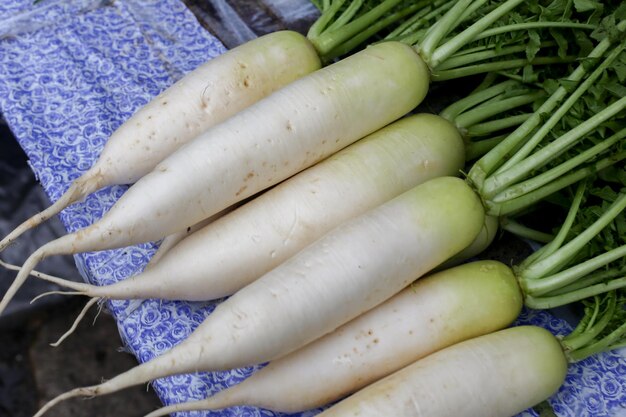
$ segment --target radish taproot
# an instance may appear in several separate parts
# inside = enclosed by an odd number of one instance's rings
[[[288,260],[221,303],[188,338],[164,354],[98,385],[74,389],[52,400],[39,411],[38,416],[58,402],[72,397],[102,395],[165,376],[199,371],[222,370],[262,363],[281,357],[332,331],[395,295],[416,279],[469,245],[480,231],[484,218],[481,202],[473,191],[463,180],[452,177],[440,177],[421,184],[382,205],[340,225]]]
[[[215,410],[240,405],[248,405],[285,413],[299,412],[327,405],[431,353],[464,340],[498,330],[510,325],[520,312],[522,301],[518,286],[510,268],[496,261],[478,261],[442,271],[420,279],[387,301],[325,336],[286,356],[272,362],[239,384],[223,390],[204,400],[169,405],[151,413],[146,417],[161,416],[180,411],[199,410]]]
[[[92,167],[81,174],[51,206],[22,223],[0,241],[0,252],[26,231],[42,223],[68,206],[100,188],[117,184],[132,184],[155,168],[157,164],[177,149],[211,127],[223,121],[276,90],[303,76],[320,68],[328,53],[358,35],[358,43],[342,47],[345,55],[381,30],[416,10],[430,10],[429,2],[424,0],[408,6],[396,7],[400,0],[386,0],[362,14],[336,16],[337,10],[328,11],[322,14],[306,37],[294,31],[286,30],[271,33],[238,46],[203,64],[162,92],[122,124],[108,139]],[[382,16],[386,16],[383,22],[377,22]],[[361,4],[354,1],[354,7]],[[353,7],[355,13],[359,10]]]
[[[425,96],[429,85],[428,69],[412,48],[396,41],[378,44],[298,80],[258,102],[201,135],[165,159],[150,173],[134,184],[99,221],[85,228],[43,245],[31,255],[0,303],[0,313],[36,264],[47,256],[115,248],[156,240],[180,231],[252,195],[285,179],[401,117],[419,104]]]
[[[319,417],[433,417],[510,417],[546,399],[556,392],[565,380],[568,363],[558,339],[545,329],[533,326],[520,326],[503,330],[458,343],[434,353],[371,385],[343,400],[321,413]]]
[[[456,175],[462,169],[464,158],[463,143],[457,130],[447,120],[431,114],[417,114],[397,121],[374,133],[289,179],[187,237],[142,273],[108,286],[98,286],[55,279],[55,283],[77,290],[88,296],[118,299],[152,298],[199,301],[211,300],[232,294],[283,262],[307,245],[341,223],[383,203],[417,185],[434,177]]]
[[[30,256],[0,303],[0,314],[37,263],[48,256],[114,248],[161,239],[195,224],[229,206],[285,179],[399,118],[417,106],[425,97],[432,77],[443,79],[466,76],[488,71],[492,67],[488,64],[477,69],[473,60],[465,61],[470,71],[437,72],[437,68],[491,25],[510,15],[511,10],[522,4],[523,0],[504,0],[485,15],[475,15],[476,21],[448,40],[455,28],[465,22],[467,6],[476,0],[459,0],[441,19],[433,30],[428,31],[418,47],[392,41],[382,42],[295,81],[206,132],[171,155],[129,189],[101,220],[83,229],[42,246]],[[520,68],[530,63],[527,58],[510,60],[515,50],[496,55],[496,61],[503,59],[500,69]],[[549,57],[545,59],[533,58],[532,63],[566,62],[572,57]],[[530,20],[537,17],[527,10]]]

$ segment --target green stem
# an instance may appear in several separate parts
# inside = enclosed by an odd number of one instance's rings
[[[615,116],[626,108],[626,97],[623,97],[587,119],[557,139],[541,148],[539,151],[523,160],[518,160],[516,164],[503,171],[500,171],[486,179],[481,190],[481,195],[486,199],[490,199],[496,194],[512,184],[516,181],[526,176],[544,164],[553,159],[585,137],[589,133],[595,129],[604,122]],[[546,131],[542,134],[546,135],[549,131]],[[524,151],[517,151],[516,154]]]
[[[538,99],[546,95],[544,91],[533,92],[517,96],[499,100],[495,100],[489,103],[468,111],[458,116],[455,121],[460,128],[465,128],[483,121],[501,113],[509,111],[515,108],[535,102]]]
[[[525,279],[543,281],[543,279],[538,279],[547,275],[557,270],[567,263],[568,261],[597,235],[621,213],[626,207],[626,193],[622,193],[592,224],[574,238],[557,250],[549,255],[531,265],[526,266],[522,275]],[[592,271],[584,269],[587,273]]]
[[[563,99],[567,96],[568,92],[566,88],[561,86],[549,97],[531,117],[496,147],[473,165],[469,173],[469,179],[479,190],[483,187],[485,179],[505,160],[509,157],[511,152],[519,146],[535,128],[542,123],[545,114],[551,114]],[[601,58],[612,45],[610,40],[606,38],[599,43],[587,57],[591,59],[596,58]],[[586,63],[581,63],[572,73],[568,79],[569,83],[578,83],[584,78],[588,71]]]
[[[433,50],[429,60],[427,61],[434,70],[440,64],[464,46],[476,38],[479,34],[487,29],[494,23],[512,10],[525,0],[507,0],[495,9],[449,40],[442,45],[437,44],[437,48]]]
[[[498,216],[510,214],[532,205],[550,195],[564,188],[596,173],[626,158],[626,151],[622,151],[604,158],[594,163],[563,176],[552,182],[538,189],[517,198],[496,204],[489,200],[484,201],[488,214]]]
[[[619,142],[626,138],[626,127],[601,142],[556,166],[538,175],[534,176],[527,180],[514,185],[502,191],[491,199],[494,203],[500,203],[517,198],[541,187],[551,182],[576,168],[582,164],[601,154]],[[553,148],[549,145],[543,149],[549,151]],[[551,152],[557,153],[556,149]],[[556,145],[557,141],[552,143]]]
[[[530,61],[522,58],[518,59],[514,59],[498,62],[492,62],[466,66],[466,67],[442,71],[432,70],[432,81],[445,81],[484,73],[502,71],[519,68],[528,65],[548,65],[574,62],[578,58],[571,56],[567,57],[537,57]]]
[[[543,243],[548,242],[553,238],[553,235],[548,234],[528,227],[521,224],[511,219],[503,219],[501,222],[501,229],[509,232],[519,237],[529,239],[534,241]]]
[[[584,332],[577,334],[571,334],[563,338],[561,341],[564,347],[568,350],[575,350],[589,344],[595,338],[607,327],[614,315],[617,302],[617,298],[615,292],[609,292],[606,297],[608,300],[605,310],[600,316],[599,320],[592,320],[594,325],[587,326]],[[595,304],[601,304],[598,300]]]
[[[571,362],[579,361],[602,352],[624,346],[623,338],[626,333],[626,323],[624,323],[611,333],[595,343],[594,343],[583,348],[568,352],[567,356]]]
[[[551,22],[544,21],[540,22],[527,22],[492,28],[486,30],[474,39],[479,40],[515,31],[549,28],[566,28],[586,30],[594,30],[597,28],[595,25],[572,22]]]
[[[338,18],[329,26],[324,31],[333,31],[338,29],[346,24],[351,20],[361,7],[363,4],[363,0],[351,0],[350,4]]]
[[[610,250],[553,275],[548,276],[548,272],[538,279],[533,276],[520,275],[520,279],[526,294],[534,296],[539,296],[553,292],[580,279],[594,271],[622,257],[626,256],[626,245],[621,246]],[[599,285],[607,285],[605,284],[596,284]]]
[[[585,193],[587,181],[581,181],[577,186],[576,191],[564,222],[556,236],[535,256],[528,258],[520,264],[522,270],[554,253],[559,248],[560,248],[567,237],[575,220]]]
[[[429,0],[423,0],[407,8],[390,14],[370,25],[355,36],[351,36],[346,40],[342,42],[344,38],[352,33],[347,33],[337,37],[334,41],[337,45],[323,55],[322,58],[325,61],[330,61],[338,57],[346,55],[353,50],[380,31],[408,15],[423,7]]]
[[[593,306],[588,305],[590,304],[589,299],[583,300],[582,304],[585,306],[583,315],[579,322],[572,332],[565,336],[564,339],[577,337],[578,336],[585,332],[588,328],[592,327],[600,313],[601,305],[601,299],[598,295],[593,297]]]
[[[449,121],[453,122],[457,119],[459,115],[471,108],[476,106],[479,104],[510,90],[514,87],[519,85],[519,82],[508,80],[484,89],[481,89],[477,92],[455,101],[455,102],[444,109],[439,114],[439,116],[444,118]]]
[[[360,34],[368,28],[376,23],[385,14],[398,4],[402,0],[384,0],[374,8],[363,14],[354,20],[338,28],[336,27],[331,30],[323,30],[336,12],[334,9],[327,13],[332,16],[323,22],[322,30],[316,27],[317,23],[325,17],[325,13],[311,28],[308,35],[311,42],[316,48],[321,56],[324,57],[331,51],[351,38]],[[417,6],[428,4],[428,1],[424,0]],[[343,4],[345,0],[341,0],[339,3]],[[395,22],[392,18],[389,22]]]
[[[605,269],[591,273],[569,285],[560,288],[555,291],[546,294],[546,295],[553,296],[564,294],[609,281],[626,276],[626,267],[617,267],[613,268]]]
[[[439,10],[448,10],[454,3],[446,0],[437,0],[421,8],[408,19],[407,19],[386,36],[386,40],[392,40],[401,37],[407,33],[411,33],[420,28],[429,20],[430,13]],[[440,9],[440,7],[444,7],[444,9]]]
[[[417,49],[420,55],[425,62],[430,65],[432,55],[441,42],[453,29],[455,24],[464,13],[467,8],[472,4],[473,0],[458,0],[454,6],[434,24],[430,28]],[[488,0],[479,0],[479,4],[483,4]]]
[[[530,139],[526,140],[522,148],[518,150],[506,161],[502,165],[491,178],[485,180],[485,183],[482,188],[482,194],[487,197],[491,197],[505,187],[511,184],[515,179],[508,179],[510,175],[517,179],[526,174],[519,166],[520,162],[529,155],[537,146],[549,133],[552,128],[557,124],[586,91],[593,86],[599,77],[603,74],[606,69],[619,55],[622,50],[624,45],[622,45],[611,52],[607,57],[576,89],[567,99],[533,135]],[[574,129],[568,134],[575,135],[578,130]],[[542,163],[542,159],[536,158],[537,163]],[[506,178],[507,183],[502,182]],[[543,110],[539,108],[538,112]],[[546,155],[545,150],[543,155]]]
[[[487,46],[483,47],[481,51],[460,54],[452,56],[437,67],[437,71],[442,71],[465,66],[474,63],[504,56],[511,55],[525,51],[527,45],[515,45],[513,46],[496,48]],[[544,42],[539,47],[543,48],[554,46],[554,42]]]
[[[466,129],[466,133],[468,137],[478,137],[492,134],[492,133],[518,126],[531,117],[532,113],[525,113],[512,116],[503,117],[503,118],[492,121],[474,124]]]
[[[550,309],[566,305],[586,299],[590,297],[626,287],[626,277],[622,277],[617,279],[583,288],[567,293],[556,296],[538,296],[527,294],[525,297],[525,305],[530,308],[535,309]]]
[[[477,159],[481,157],[492,149],[506,137],[506,135],[500,135],[488,139],[484,139],[477,141],[469,141],[466,145],[466,161],[472,161]]]
[[[313,24],[308,31],[307,36],[310,39],[314,39],[318,37],[332,20],[343,4],[347,0],[334,0],[330,6],[325,9],[321,15]]]

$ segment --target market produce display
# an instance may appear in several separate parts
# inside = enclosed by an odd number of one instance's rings
[[[0,313],[42,258],[57,254],[109,250],[176,236],[170,247],[141,274],[110,286],[68,283],[58,278],[38,275],[92,297],[210,300],[234,294],[209,306],[210,314],[182,342],[129,371],[98,385],[75,389],[52,400],[37,413],[38,417],[59,402],[73,397],[102,395],[167,376],[244,369],[271,362],[247,381],[206,400],[171,406],[151,415],[183,410],[249,405],[305,415],[373,382],[370,386],[325,411],[321,415],[347,416],[364,406],[372,416],[392,415],[513,415],[549,399],[565,382],[568,364],[624,345],[624,216],[625,62],[626,7],[621,2],[585,5],[554,2],[451,0],[424,4],[397,1],[320,3],[321,17],[312,27],[308,38],[318,48],[330,41],[323,33],[345,34],[321,54],[325,67],[292,77],[283,87],[269,87],[255,103],[247,102],[212,126],[189,132],[188,143],[164,158],[119,197],[102,218],[38,249],[26,262],[0,303]],[[383,356],[362,359],[371,375],[347,372],[348,383],[327,384],[309,403],[289,404],[265,394],[259,401],[236,391],[286,367],[294,376],[278,378],[290,388],[289,377],[306,383],[307,366],[324,373],[315,363],[317,356],[333,363],[345,354],[345,334],[361,332],[378,312],[407,294],[415,294],[421,320],[434,314],[429,323],[407,330],[411,335],[426,331],[431,345],[415,349],[375,337],[356,349],[373,349],[384,343]],[[510,284],[477,296],[508,312],[492,325],[463,311],[430,310],[427,282],[448,282],[450,295],[464,288],[454,280],[495,272]],[[494,237],[486,223],[496,221],[510,231],[546,244],[513,268],[493,263],[469,263],[446,270],[451,261],[464,262],[468,246],[480,252]],[[580,302],[587,307],[578,327],[562,340],[532,326],[503,330],[518,314],[522,304],[539,309]],[[430,84],[467,76],[476,88],[437,115],[408,114],[427,97]],[[177,284],[175,271],[186,269],[207,249],[220,265],[224,243],[231,252],[232,263],[219,272],[209,263],[198,265],[187,290]],[[478,389],[490,382],[489,396],[472,403],[466,388],[451,394],[458,381]],[[129,285],[163,269],[161,281],[146,293]],[[205,272],[224,280],[225,290],[207,280],[207,294],[193,290]],[[361,43],[363,26],[378,42],[342,57]],[[533,225],[533,215],[549,206],[554,217]],[[347,206],[325,217],[339,195]],[[136,114],[148,114],[161,95]],[[238,265],[239,249],[250,259]],[[388,319],[403,322],[411,312]],[[209,238],[210,250],[195,243]],[[349,31],[351,22],[362,22],[358,30]],[[275,216],[271,223],[263,223],[269,211]],[[521,390],[529,396],[506,397]],[[438,273],[411,283],[438,268]],[[245,278],[228,282],[229,274]],[[456,306],[441,300],[439,308]],[[375,381],[406,366],[400,373]],[[488,73],[481,83],[474,75]],[[421,385],[434,387],[428,395]],[[577,42],[563,42],[573,34]],[[267,390],[278,384],[263,382]],[[427,396],[418,401],[414,391]],[[231,232],[229,243],[220,241]],[[234,244],[242,239],[249,247]]]

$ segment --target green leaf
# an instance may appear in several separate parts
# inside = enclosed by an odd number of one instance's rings
[[[582,13],[585,12],[593,11],[602,10],[603,6],[601,3],[591,0],[575,0],[574,5],[577,11]]]

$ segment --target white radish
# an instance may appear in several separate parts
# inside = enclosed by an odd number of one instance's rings
[[[220,298],[234,293],[281,263],[337,225],[389,200],[407,190],[431,178],[457,174],[463,166],[464,159],[463,142],[456,128],[443,118],[430,114],[418,114],[397,121],[361,140],[291,178],[198,231],[185,239],[144,272],[109,286],[96,286],[80,283],[54,280],[57,284],[61,284],[90,296],[120,299],[142,299],[151,298],[202,301]]]
[[[499,228],[499,221],[498,217],[486,215],[482,229],[471,244],[460,252],[436,268],[438,270],[449,268],[455,266],[484,252],[493,241]]]
[[[184,230],[170,235],[166,237],[160,242],[159,246],[146,265],[146,269],[151,268],[173,248],[186,238],[222,217],[236,208],[237,204],[228,208],[193,225],[189,226]]]
[[[464,340],[495,331],[510,325],[521,311],[522,299],[517,282],[510,268],[496,261],[480,261],[451,268],[421,279],[387,301],[325,336],[288,355],[270,363],[247,379],[204,400],[171,405],[152,412],[146,417],[157,417],[180,411],[221,409],[239,405],[248,405],[285,413],[297,412],[327,405],[431,353]]]
[[[511,417],[549,398],[564,383],[568,364],[560,343],[550,332],[542,328],[531,326],[521,326],[503,330],[462,342],[434,353],[395,373],[363,389],[321,413],[319,417],[476,417]]]
[[[387,42],[375,45],[298,80],[281,89],[206,132],[184,146],[160,163],[155,169],[132,186],[100,221],[76,232],[62,237],[39,248],[26,261],[22,269],[0,303],[0,314],[39,261],[51,255],[109,249],[156,240],[184,229],[248,197],[285,179],[403,116],[423,100],[429,87],[429,70],[413,48],[398,42]]]
[[[342,224],[282,264],[220,304],[188,338],[161,356],[138,366],[101,384],[72,390],[53,399],[39,411],[38,416],[57,403],[70,397],[102,395],[168,375],[202,371],[225,370],[266,362],[283,356],[330,332],[395,295],[416,279],[469,245],[481,229],[484,218],[484,210],[478,197],[463,180],[452,177],[442,177],[425,182],[382,205]]]
[[[51,206],[27,220],[0,241],[0,252],[25,231],[34,227],[60,212],[64,208],[98,189],[111,185],[133,183],[149,172],[168,155],[203,132],[287,84],[320,68],[321,64],[317,52],[305,37],[293,31],[280,31],[250,41],[206,62],[171,86],[139,110],[110,136],[93,166],[73,182],[62,196]]]

